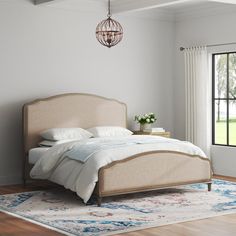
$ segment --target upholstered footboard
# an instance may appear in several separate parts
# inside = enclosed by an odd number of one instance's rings
[[[102,196],[103,197],[138,192],[154,190],[159,189],[181,185],[185,185],[195,183],[208,183],[208,190],[210,191],[211,186],[210,186],[212,175],[210,160],[199,156],[193,156],[182,153],[169,151],[153,151],[132,156],[124,160],[114,162],[100,169],[99,174],[99,179],[96,191],[98,196],[98,205],[100,205]]]

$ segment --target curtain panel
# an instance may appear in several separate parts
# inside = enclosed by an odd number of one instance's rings
[[[211,111],[210,86],[210,80],[208,68],[208,55],[206,47],[198,47],[192,48],[185,49],[184,53],[185,67],[185,82],[186,114],[186,140],[189,141],[198,146],[209,156],[210,154],[211,129],[210,120]]]

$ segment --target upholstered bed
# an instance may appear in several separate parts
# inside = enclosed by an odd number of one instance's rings
[[[167,188],[182,185],[197,183],[204,183],[208,184],[208,190],[211,191],[211,180],[212,176],[210,160],[199,155],[190,155],[185,153],[168,150],[152,150],[130,156],[124,159],[113,162],[99,169],[98,179],[94,193],[98,198],[98,205],[101,205],[101,201],[103,197]],[[41,139],[40,133],[45,130],[55,127],[59,128],[80,127],[86,129],[95,126],[112,126],[127,127],[127,109],[125,104],[115,100],[88,94],[64,94],[44,99],[40,99],[24,105],[23,110],[24,157],[23,164],[23,173],[24,183],[30,179],[29,173],[33,166],[29,161],[29,151],[37,147]]]

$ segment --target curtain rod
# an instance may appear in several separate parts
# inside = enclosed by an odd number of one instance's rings
[[[215,44],[205,46],[207,47],[215,47],[220,46],[231,45],[235,45],[236,43],[236,42],[231,42],[233,43],[229,43]],[[183,51],[188,48],[180,47],[180,51]]]

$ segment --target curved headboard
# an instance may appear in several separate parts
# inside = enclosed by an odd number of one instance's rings
[[[127,108],[125,104],[115,100],[88,94],[74,93],[76,94],[63,94],[43,99],[39,99],[24,105],[23,110],[23,123],[24,145],[24,150],[26,154],[32,148],[36,147],[41,140],[40,133],[44,130],[52,128],[61,128],[74,127],[89,128],[95,126],[116,126],[127,127]]]

